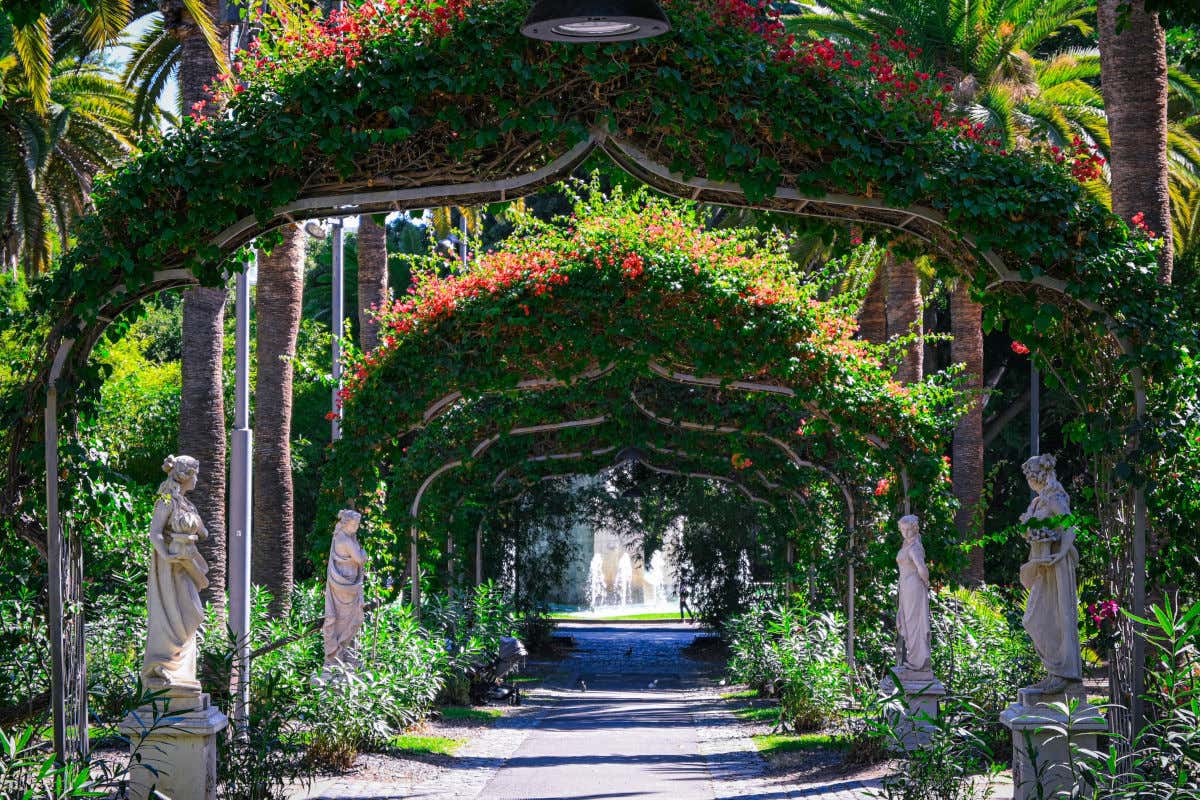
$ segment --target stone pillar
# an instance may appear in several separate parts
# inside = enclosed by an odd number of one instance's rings
[[[892,721],[897,737],[896,747],[906,752],[924,747],[929,743],[934,726],[933,721],[938,719],[941,699],[946,695],[946,687],[935,677],[916,677],[902,675],[899,692],[892,676],[885,677],[879,686],[886,696],[899,695],[897,699],[903,704],[903,710]]]
[[[129,737],[135,763],[129,775],[129,799],[134,800],[148,800],[152,789],[174,800],[216,800],[217,778],[217,748],[216,735],[227,727],[228,719],[210,703],[208,693],[188,698],[177,697],[157,708],[144,706],[130,713],[121,723],[120,731]]]
[[[1021,689],[1019,693],[1019,700],[1001,713],[1000,720],[1012,733],[1013,749],[1013,800],[1035,800],[1040,797],[1069,796],[1070,790],[1079,781],[1070,768],[1072,748],[1095,750],[1097,735],[1107,730],[1106,722],[1097,709],[1088,703],[1081,690],[1055,695],[1044,694],[1035,689]],[[1071,710],[1069,715],[1055,705],[1061,703]]]

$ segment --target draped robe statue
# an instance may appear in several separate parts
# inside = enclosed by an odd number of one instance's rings
[[[324,641],[324,662],[326,667],[340,663],[350,665],[358,663],[354,647],[355,639],[364,622],[364,567],[367,557],[356,537],[362,515],[352,510],[342,510],[334,530],[328,563],[325,599],[325,616],[322,630]]]
[[[899,572],[897,625],[898,630],[897,653],[897,674],[906,679],[932,679],[930,639],[929,576],[917,516],[907,515],[898,522],[903,536],[903,543],[896,556]]]
[[[1082,661],[1078,625],[1078,607],[1076,572],[1079,556],[1074,544],[1075,532],[1073,528],[1032,528],[1025,533],[1030,546],[1030,559],[1020,569],[1021,584],[1029,591],[1023,623],[1048,674],[1047,678],[1032,687],[1047,695],[1061,693],[1078,686],[1082,680]],[[1056,459],[1051,455],[1040,455],[1026,461],[1022,468],[1030,487],[1037,493],[1020,519],[1023,523],[1033,520],[1041,520],[1070,513],[1069,497],[1055,474]]]
[[[168,477],[160,485],[148,536],[153,547],[149,569],[147,600],[148,617],[145,655],[141,674],[147,689],[166,690],[169,696],[200,695],[200,685],[196,677],[197,644],[196,634],[205,617],[205,610],[199,593],[208,586],[207,565],[197,546],[198,541],[207,537],[208,533],[195,507],[185,496],[195,487],[199,469],[197,459],[183,455],[167,457],[162,466]]]

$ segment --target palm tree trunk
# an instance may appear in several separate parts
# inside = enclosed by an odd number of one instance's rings
[[[919,280],[914,263],[908,259],[897,259],[889,253],[886,258],[886,324],[888,337],[906,336],[915,332],[922,338],[915,341],[907,347],[897,367],[896,378],[900,383],[911,383],[923,379],[923,306]]]
[[[875,273],[866,295],[859,313],[859,337],[864,340],[873,344],[883,344],[887,339],[887,323],[885,306],[886,296],[886,268],[882,263]]]
[[[254,532],[251,563],[253,583],[267,588],[272,595],[271,612],[276,616],[288,612],[294,583],[294,496],[290,446],[294,360],[301,316],[306,235],[293,225],[283,228],[284,240],[267,255],[259,260],[255,304],[257,324],[257,368],[255,388],[255,435],[253,485]]]
[[[376,223],[371,215],[360,215],[358,233],[358,289],[359,345],[363,351],[371,351],[379,345],[378,324],[371,312],[373,308],[381,306],[386,299],[388,286],[386,232],[384,227]]]
[[[953,491],[959,503],[955,521],[961,541],[967,542],[975,538],[977,531],[972,529],[972,522],[982,497],[984,468],[983,426],[982,421],[983,357],[982,306],[971,299],[969,286],[961,280],[951,293],[950,308],[952,337],[951,358],[954,364],[964,364],[965,388],[972,395],[969,410],[958,422],[953,435],[951,472]],[[969,564],[963,579],[968,583],[976,585],[985,582],[984,557],[982,546],[969,551]]]
[[[1111,141],[1112,200],[1114,212],[1128,221],[1137,213],[1144,213],[1144,222],[1162,241],[1159,278],[1164,283],[1171,283],[1173,254],[1168,177],[1168,90],[1165,34],[1156,13],[1147,13],[1141,0],[1099,0],[1097,7],[1101,64],[1102,91]],[[1129,4],[1126,26],[1120,32],[1116,30],[1119,6]]]
[[[226,291],[224,287],[198,287],[184,292],[183,304],[179,452],[197,458],[202,466],[197,485],[191,496],[210,535],[199,546],[209,566],[209,585],[202,598],[214,607],[219,619],[224,619],[226,579],[226,427],[224,405],[222,364]],[[181,57],[179,73],[179,93],[185,110],[204,97],[203,86],[217,74],[217,64],[207,44],[188,17],[176,30],[181,38]],[[208,2],[209,12],[215,17],[219,10],[217,2]]]

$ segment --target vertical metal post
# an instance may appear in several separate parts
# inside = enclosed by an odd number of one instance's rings
[[[48,573],[48,620],[51,661],[51,695],[52,729],[56,762],[60,764],[66,763],[65,652],[63,637],[64,607],[63,597],[64,591],[63,578],[64,550],[59,506],[58,463],[57,392],[52,375],[48,384],[44,416],[45,476],[46,484]]]
[[[333,388],[331,402],[333,417],[331,424],[331,441],[340,441],[342,413],[339,395],[342,385],[342,340],[344,325],[344,232],[342,219],[337,219],[332,226],[332,307],[331,312],[332,344],[331,351]]]
[[[1134,508],[1134,532],[1132,546],[1133,574],[1132,613],[1138,617],[1146,618],[1146,556],[1148,525],[1148,513],[1144,486],[1139,485],[1134,488],[1133,500]],[[1146,720],[1143,698],[1145,687],[1145,633],[1140,625],[1135,623],[1131,651],[1132,695],[1130,699],[1131,731],[1134,735],[1143,728]],[[1140,428],[1145,419],[1147,398],[1140,369],[1134,372],[1135,384],[1135,410],[1140,438]]]
[[[786,591],[789,602],[795,590],[793,578],[794,560],[794,544],[789,537],[786,546]]]
[[[469,252],[468,247],[469,226],[464,208],[460,207],[460,227],[461,231],[460,252],[460,259],[464,272],[468,265]]]
[[[418,557],[417,527],[413,525],[410,531],[410,578],[411,582],[410,593],[410,600],[414,617],[420,619],[420,571]]]
[[[1040,455],[1040,372],[1037,367],[1031,365],[1030,390],[1030,453],[1031,457]]]
[[[483,523],[482,520],[477,527],[475,538],[475,586],[480,586],[483,582],[483,539],[482,535]]]
[[[233,720],[236,727],[245,728],[249,718],[250,659],[250,617],[251,587],[250,583],[252,495],[252,431],[249,425],[249,350],[250,282],[249,271],[254,264],[252,260],[243,266],[236,279],[234,430],[231,439],[230,488],[230,506],[228,524],[230,615],[229,622],[235,638],[236,653],[233,668]]]

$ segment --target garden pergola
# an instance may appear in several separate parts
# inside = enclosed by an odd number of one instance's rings
[[[71,431],[81,403],[93,402],[99,378],[87,359],[112,322],[155,292],[223,281],[236,250],[280,226],[304,220],[440,205],[473,205],[510,200],[561,180],[597,150],[655,189],[694,200],[787,212],[826,222],[884,229],[936,256],[942,274],[971,281],[980,299],[1046,358],[1086,358],[1098,340],[1126,366],[1130,417],[1144,424],[1146,383],[1166,367],[1177,338],[1175,296],[1153,280],[1153,246],[1087,198],[1064,167],[1038,154],[1011,154],[980,140],[970,124],[951,125],[932,115],[940,89],[906,63],[903,41],[862,53],[788,41],[736,2],[720,6],[680,0],[670,8],[677,29],[658,40],[578,49],[530,42],[518,34],[524,0],[450,4],[443,18],[419,3],[356,20],[353,40],[333,26],[318,26],[247,63],[225,87],[229,113],[187,123],[96,189],[94,214],[84,220],[60,270],[38,290],[51,310],[50,320],[30,320],[23,334],[42,343],[27,386],[4,403],[5,468],[0,502],[32,541],[44,536],[50,561],[55,737],[61,754],[71,749],[68,719],[85,723],[81,623],[79,615],[80,532],[62,530],[60,428]],[[1147,515],[1143,489],[1130,485],[1135,514],[1128,539],[1134,613],[1143,611]],[[1141,638],[1130,641],[1134,701],[1140,688]],[[1042,327],[1035,319],[1040,304],[1059,308],[1054,324]],[[1136,426],[1124,446],[1137,450]]]

